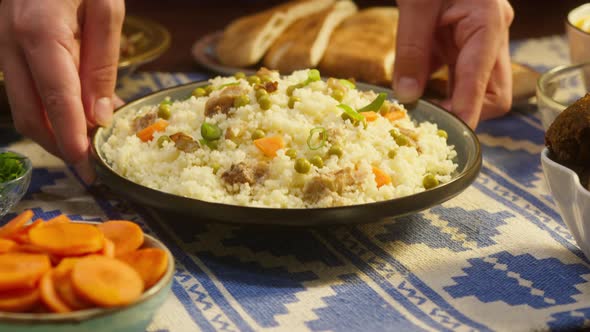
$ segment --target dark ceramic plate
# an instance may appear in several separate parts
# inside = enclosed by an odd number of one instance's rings
[[[410,108],[412,118],[418,122],[429,121],[438,124],[439,128],[447,131],[449,144],[454,145],[458,155],[456,161],[458,168],[451,181],[432,189],[405,197],[373,203],[350,206],[327,208],[293,209],[261,208],[230,205],[203,201],[167,193],[135,183],[115,173],[106,161],[100,148],[111,133],[112,128],[101,128],[96,131],[92,141],[96,171],[99,179],[121,196],[155,208],[172,211],[196,217],[204,221],[214,221],[245,224],[289,225],[298,226],[314,226],[334,224],[347,224],[373,222],[417,212],[442,203],[459,194],[471,184],[478,174],[482,163],[482,157],[479,142],[472,130],[456,117],[438,106],[425,101],[420,101]],[[198,86],[208,84],[203,82],[197,82],[160,91],[131,102],[117,110],[115,117],[128,112],[134,112],[142,106],[157,104],[167,96],[173,100],[186,98]],[[357,87],[362,90],[370,89],[379,92],[386,92],[391,96],[391,90],[362,84]]]

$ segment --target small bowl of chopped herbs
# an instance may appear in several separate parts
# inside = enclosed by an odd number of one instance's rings
[[[19,202],[26,192],[30,184],[32,173],[32,166],[31,162],[26,156],[12,151],[0,150],[0,217],[5,215],[10,209],[14,205]]]

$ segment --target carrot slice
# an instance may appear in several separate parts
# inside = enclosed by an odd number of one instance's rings
[[[52,277],[55,291],[61,300],[69,307],[75,310],[79,310],[92,307],[93,305],[79,296],[78,295],[73,287],[71,280],[71,272],[76,263],[82,259],[80,258],[64,258],[60,263],[53,271]]]
[[[114,256],[115,258],[115,246],[114,242],[107,238],[105,238],[105,242],[103,248],[99,253],[103,255],[104,256],[113,258]]]
[[[103,232],[105,237],[113,242],[115,247],[115,256],[130,252],[138,249],[143,244],[144,236],[142,229],[136,224],[130,221],[120,220],[111,220],[100,224],[96,227]]]
[[[276,157],[277,151],[285,147],[285,145],[282,137],[278,136],[273,136],[271,137],[264,137],[259,139],[253,140],[255,145],[265,156],[270,157]]]
[[[368,122],[370,122],[374,121],[378,118],[379,114],[373,111],[369,111],[367,112],[363,112],[362,114]]]
[[[404,118],[406,115],[406,113],[402,111],[394,111],[387,113],[383,116],[385,117],[391,121],[395,121]]]
[[[40,299],[40,293],[38,288],[32,288],[28,289],[13,290],[0,292],[0,311],[13,312],[20,312],[29,311],[39,303]]]
[[[31,210],[25,210],[0,228],[0,238],[5,238],[9,237],[19,231],[25,224],[28,221],[35,215]]]
[[[44,273],[51,268],[51,267],[48,255],[13,253],[7,253],[9,254],[0,255],[0,291],[4,291],[16,289],[20,289],[33,288]]]
[[[96,252],[102,249],[104,242],[104,237],[101,231],[93,225],[77,223],[54,223],[35,228],[29,233],[29,237],[32,244],[37,246],[45,250],[49,253],[61,256],[68,256],[79,255]]]
[[[61,214],[57,216],[46,221],[46,224],[61,223],[67,223],[71,222],[71,220],[68,216],[64,214]]]
[[[127,264],[116,259],[97,255],[94,255],[83,258],[74,266],[71,273],[71,278],[75,291],[85,299],[101,307],[112,307],[125,305],[133,302],[139,298],[143,292],[144,286],[143,281],[137,272]]]
[[[42,278],[39,287],[42,301],[54,312],[59,313],[65,313],[73,311],[58,295],[55,288],[53,275],[54,271],[50,270],[45,273]]]
[[[168,256],[164,250],[156,248],[145,248],[128,253],[118,257],[121,260],[128,264],[137,271],[143,280],[146,288],[147,289],[157,283],[166,271],[168,264]]]
[[[12,235],[11,234],[10,239],[22,244],[31,242],[29,240],[29,238],[28,233],[33,229],[42,225],[44,221],[40,218],[38,218],[32,223],[26,226],[25,226],[18,231]]]
[[[376,167],[373,167],[372,170],[374,174],[376,183],[377,183],[377,187],[380,187],[384,185],[390,184],[392,181],[390,176],[380,169]]]
[[[154,133],[157,132],[164,131],[168,125],[168,121],[161,119],[160,119],[151,125],[141,130],[136,134],[138,138],[144,142],[146,142],[152,140],[153,138]]]
[[[6,253],[10,251],[16,246],[16,242],[12,240],[0,238],[0,254],[2,254]]]

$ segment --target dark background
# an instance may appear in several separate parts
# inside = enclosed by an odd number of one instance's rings
[[[147,17],[159,22],[168,28],[172,35],[172,46],[162,57],[152,63],[142,67],[142,70],[177,71],[189,71],[204,70],[192,61],[190,53],[191,45],[202,36],[208,33],[220,30],[235,18],[253,13],[285,1],[277,0],[169,0],[162,1],[126,0],[127,14]],[[564,20],[568,11],[586,2],[581,0],[512,0],[511,3],[515,12],[515,19],[511,28],[511,39],[531,38],[564,33]],[[354,0],[359,7],[392,5],[396,2],[392,0]]]

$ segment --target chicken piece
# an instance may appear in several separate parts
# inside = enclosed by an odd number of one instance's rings
[[[134,119],[132,125],[135,132],[138,132],[153,124],[157,119],[157,113],[155,112],[149,112],[144,115]]]
[[[341,195],[347,187],[354,185],[357,181],[356,177],[352,169],[346,168],[335,172],[316,176],[308,182],[304,189],[304,200],[312,203],[316,203],[326,196],[336,194]]]
[[[247,183],[252,185],[264,178],[268,172],[268,163],[262,162],[255,164],[248,164],[244,162],[240,162],[240,163],[232,165],[230,169],[224,172],[221,176],[226,183],[231,185]]]
[[[242,87],[234,85],[223,88],[220,93],[216,95],[209,98],[205,106],[205,116],[209,117],[216,114],[221,113],[227,114],[232,106],[233,107],[235,99],[237,98],[246,92]]]
[[[197,151],[200,147],[199,143],[197,142],[190,136],[181,132],[179,132],[170,136],[170,139],[174,142],[177,149],[184,152],[189,153],[191,153]]]

